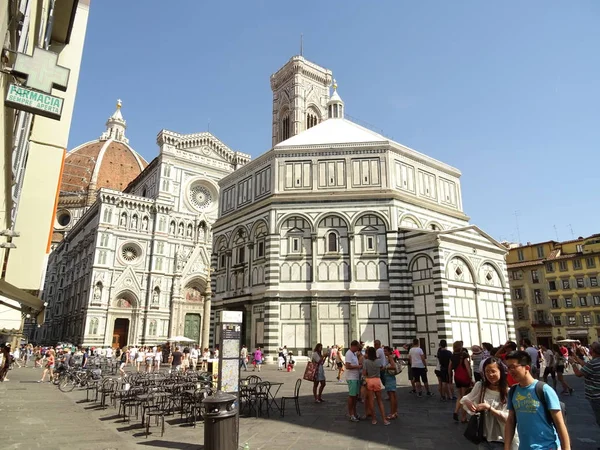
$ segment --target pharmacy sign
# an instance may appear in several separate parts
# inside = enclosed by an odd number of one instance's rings
[[[70,69],[58,65],[58,54],[41,48],[35,47],[32,55],[21,53],[17,54],[12,73],[21,78],[25,79],[24,86],[10,84],[5,104],[14,108],[59,120],[61,115],[64,99],[51,95],[53,88],[64,91],[67,89]]]
[[[8,93],[6,98],[5,105],[17,109],[58,120],[60,120],[64,99],[47,94],[35,91],[31,89],[16,85],[11,83],[8,87]]]

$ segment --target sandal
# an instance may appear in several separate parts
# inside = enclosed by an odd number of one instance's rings
[[[371,424],[372,422],[372,425],[376,425],[377,424],[377,420],[373,419],[375,420],[372,420]]]
[[[386,420],[386,421],[383,422],[384,426],[387,426],[391,424],[391,422],[390,422]]]
[[[398,418],[398,414],[396,413],[392,414],[391,414],[387,416],[386,417],[387,420],[391,420],[396,419]]]

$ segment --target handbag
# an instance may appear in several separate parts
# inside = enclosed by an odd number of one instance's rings
[[[485,440],[484,433],[484,425],[485,417],[482,411],[472,415],[469,420],[464,435],[469,441],[475,444],[479,444]],[[482,382],[481,387],[481,391],[480,400],[478,404],[483,402],[485,388]]]
[[[307,364],[303,377],[303,379],[309,381],[313,382],[315,381],[317,376],[318,364],[315,363],[311,361],[310,360]]]
[[[467,371],[467,370],[464,365],[464,361],[461,357],[461,361],[459,366],[455,369],[454,370],[454,378],[455,382],[457,382],[463,385],[469,385],[471,382],[471,380]]]

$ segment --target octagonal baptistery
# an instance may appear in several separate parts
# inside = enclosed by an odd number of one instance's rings
[[[60,242],[66,233],[95,201],[97,191],[101,188],[108,188],[121,191],[142,172],[148,164],[129,144],[128,140],[125,136],[126,122],[121,115],[121,102],[118,101],[116,110],[106,123],[107,129],[99,139],[87,142],[70,151],[66,157],[61,182],[60,193],[54,226],[53,243]]]
[[[515,335],[505,261],[506,248],[470,222],[462,207],[459,170],[352,122],[344,117],[345,106],[333,83],[334,92],[327,98],[325,111],[316,121],[309,116],[311,109],[288,102],[274,112],[275,147],[220,181],[220,216],[213,225],[212,305],[215,319],[224,310],[244,311],[244,341],[250,348],[263,347],[267,360],[285,346],[296,355],[309,355],[317,343],[347,347],[354,338],[372,345],[376,339],[384,345],[401,346],[417,338],[427,355],[443,339],[464,341],[465,348],[485,341],[497,346]],[[306,121],[306,127],[292,127],[291,117]],[[275,102],[287,102],[277,91],[274,95]],[[295,87],[298,81],[290,76],[290,83]],[[286,79],[272,86],[286,86]],[[292,70],[303,62],[294,60]],[[281,111],[293,111],[282,118]],[[214,336],[220,328],[217,320]]]

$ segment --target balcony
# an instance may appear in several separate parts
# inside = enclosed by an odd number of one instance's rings
[[[554,325],[548,320],[532,320],[531,323],[532,327],[536,328],[547,327],[551,327]]]

